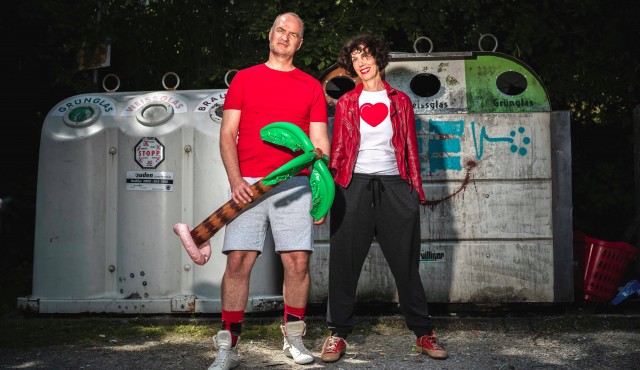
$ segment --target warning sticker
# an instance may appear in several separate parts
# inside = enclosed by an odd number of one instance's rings
[[[129,190],[163,191],[173,191],[173,172],[168,172],[164,171],[160,172],[138,171],[127,171],[126,182],[126,189]]]
[[[143,137],[136,145],[134,151],[134,158],[141,168],[157,168],[164,160],[164,146],[156,137]]]

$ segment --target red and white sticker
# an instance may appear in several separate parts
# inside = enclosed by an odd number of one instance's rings
[[[134,153],[135,161],[139,164],[141,168],[147,168],[156,169],[164,160],[164,145],[159,142],[155,137],[144,137],[135,145]]]

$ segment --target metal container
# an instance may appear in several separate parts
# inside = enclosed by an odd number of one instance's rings
[[[43,313],[146,313],[221,312],[220,289],[226,258],[221,252],[224,228],[211,239],[213,254],[209,263],[203,266],[194,265],[171,228],[178,222],[196,226],[229,199],[229,186],[219,150],[219,129],[226,90],[196,90],[128,93],[107,92],[74,96],[60,102],[45,118],[41,138],[37,193],[33,285],[32,296],[18,298],[18,308]],[[279,257],[273,250],[273,241],[267,241],[265,251],[257,261],[252,274],[247,312],[281,309],[282,304],[282,270]]]
[[[571,171],[569,112],[552,112],[546,91],[539,77],[522,61],[501,53],[480,51],[457,53],[391,53],[383,78],[394,87],[408,94],[413,102],[420,150],[423,184],[428,203],[422,210],[421,223],[422,242],[420,272],[429,302],[459,303],[568,302],[573,300],[572,264]],[[375,239],[360,276],[357,294],[358,302],[397,302],[395,283]],[[312,258],[312,283],[311,302],[325,302],[328,288],[329,236],[328,224],[318,227],[315,253]],[[343,71],[334,66],[321,77],[329,105],[335,102],[341,94],[353,88],[358,81],[349,82]],[[341,78],[338,83],[331,82],[331,78]]]

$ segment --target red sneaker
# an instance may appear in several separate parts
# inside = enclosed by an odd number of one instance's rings
[[[346,342],[343,338],[336,336],[330,336],[325,340],[322,351],[321,358],[324,362],[334,362],[339,360],[346,352]]]
[[[448,358],[448,352],[438,345],[436,336],[434,331],[432,331],[431,335],[426,335],[416,339],[416,349],[418,353],[426,353],[430,357],[436,359],[444,359]]]

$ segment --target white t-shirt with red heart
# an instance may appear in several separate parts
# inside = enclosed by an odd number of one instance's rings
[[[395,175],[399,174],[396,159],[395,150],[391,143],[393,132],[389,112],[390,101],[387,94],[386,90],[372,92],[363,90],[359,98],[360,122],[360,129],[361,139],[355,166],[354,172],[359,173],[385,175]]]

